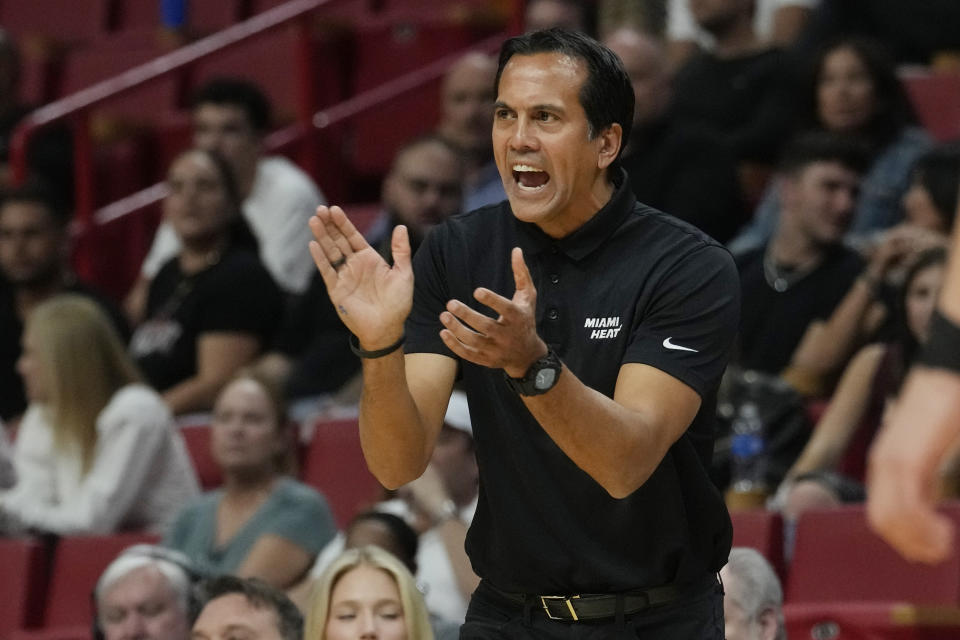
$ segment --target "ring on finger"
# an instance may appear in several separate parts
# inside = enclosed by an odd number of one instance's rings
[[[345,255],[341,255],[341,257],[331,263],[332,268],[337,271],[345,264],[347,259]]]

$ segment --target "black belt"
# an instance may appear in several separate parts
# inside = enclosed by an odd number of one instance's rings
[[[651,607],[669,603],[699,587],[718,584],[716,575],[710,575],[708,580],[692,584],[671,584],[640,590],[635,590],[618,594],[584,594],[568,596],[556,595],[536,595],[505,592],[486,581],[483,583],[494,593],[512,603],[523,605],[533,602],[535,606],[541,607],[549,619],[567,621],[593,620],[613,617],[617,615],[617,600],[622,597],[623,603],[622,614],[627,615],[637,613]]]

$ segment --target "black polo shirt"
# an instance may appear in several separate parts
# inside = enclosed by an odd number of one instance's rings
[[[480,471],[480,501],[465,544],[476,574],[505,590],[541,594],[603,593],[699,579],[725,564],[731,541],[731,524],[722,499],[706,474],[712,452],[716,387],[728,359],[738,321],[739,289],[734,262],[726,250],[696,228],[636,202],[623,176],[611,201],[577,231],[556,242],[532,224],[517,221],[506,202],[457,216],[434,229],[416,254],[414,306],[407,323],[406,352],[433,352],[455,357],[441,342],[439,314],[453,297],[491,316],[495,313],[473,300],[472,292],[481,285],[510,298],[515,290],[509,251],[520,245],[538,292],[537,323],[539,335],[555,349],[568,369],[587,385],[612,398],[621,364],[642,363],[657,367],[692,387],[704,399],[697,417],[645,484],[625,499],[614,499],[560,450],[504,381],[502,371],[460,361],[461,372],[471,411]],[[584,424],[584,429],[602,429],[604,424]]]

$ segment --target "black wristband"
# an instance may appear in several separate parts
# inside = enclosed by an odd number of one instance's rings
[[[377,350],[370,351],[362,349],[359,344],[359,340],[355,335],[351,333],[348,341],[352,352],[360,358],[371,359],[379,358],[387,355],[399,349],[405,343],[405,333],[394,343],[387,347]]]
[[[945,316],[936,308],[930,318],[929,333],[929,338],[917,359],[918,363],[924,366],[949,370],[960,374],[960,328]]]

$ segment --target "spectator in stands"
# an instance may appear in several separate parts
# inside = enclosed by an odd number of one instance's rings
[[[862,148],[848,140],[826,132],[813,132],[799,137],[790,144],[784,154],[779,173],[784,211],[775,234],[766,245],[740,256],[737,261],[741,279],[742,301],[738,363],[743,367],[778,375],[789,362],[791,355],[811,322],[828,317],[849,289],[862,268],[861,256],[843,245],[842,241],[854,213],[863,160]]]
[[[302,609],[306,609],[316,582],[322,577],[325,570],[347,549],[353,549],[373,545],[385,550],[397,557],[415,577],[418,571],[417,561],[419,541],[417,532],[400,516],[382,511],[372,510],[361,513],[354,517],[342,535],[330,543],[319,556],[311,572],[311,577],[296,587],[293,593],[288,594]],[[458,640],[459,636],[460,624],[443,618],[428,608],[430,624],[436,640]],[[418,590],[430,589],[418,581]]]
[[[383,213],[368,232],[371,244],[390,260],[390,231],[398,224],[406,224],[414,252],[430,227],[461,211],[465,167],[462,154],[444,138],[432,133],[410,140],[398,150],[382,187]],[[262,373],[284,387],[288,397],[296,399],[314,398],[337,391],[359,371],[360,363],[348,348],[348,332],[332,305],[321,277],[316,272],[306,294],[296,302],[278,334],[274,348],[256,365]]]
[[[369,637],[396,640],[433,640],[426,607],[410,573],[399,559],[379,547],[367,546],[346,551],[329,566],[315,589],[307,616],[306,640],[351,640]]]
[[[668,109],[671,89],[666,55],[662,44],[653,37],[632,28],[622,28],[609,34],[604,41],[622,60],[633,85],[635,100],[635,113],[631,136],[622,159],[635,195],[643,203],[666,212],[697,226],[722,243],[728,240],[745,221],[746,206],[741,196],[733,152],[720,138],[703,129],[679,125]]]
[[[888,403],[897,395],[907,371],[920,347],[926,342],[930,319],[944,275],[946,251],[942,246],[922,252],[908,270],[898,300],[894,339],[884,343],[873,343],[861,349],[847,367],[829,405],[800,456],[790,469],[784,481],[787,503],[791,482],[805,473],[825,470],[836,471],[861,483],[864,479],[867,451],[879,428]]]
[[[752,26],[758,40],[762,43],[789,49],[798,43],[822,0],[756,0]],[[690,8],[691,0],[667,0],[666,12],[668,51],[674,64],[680,64],[696,52],[699,48],[710,49],[716,44],[710,34],[697,26]]]
[[[815,60],[800,94],[799,130],[820,129],[861,140],[869,148],[869,167],[863,179],[855,217],[849,230],[854,237],[862,239],[873,232],[893,226],[902,218],[900,200],[909,187],[911,170],[918,157],[931,147],[931,138],[916,125],[912,108],[888,55],[878,43],[858,38],[844,38],[825,47]],[[753,221],[729,246],[737,253],[761,244],[772,235],[782,207],[779,184],[774,182],[768,188],[754,215]]]
[[[85,295],[95,300],[108,314],[125,341],[128,336],[127,324],[116,305],[77,278],[70,269],[68,259],[70,242],[69,215],[48,187],[33,182],[0,195],[0,328],[0,418],[13,424],[27,406],[22,381],[15,371],[15,364],[21,353],[21,337],[24,320],[34,307],[57,293],[70,292]]]
[[[494,87],[497,65],[496,60],[483,52],[471,52],[459,59],[448,71],[444,78],[441,95],[441,120],[436,132],[464,152],[468,167],[463,210],[468,211],[507,199],[503,183],[494,161],[491,134],[495,96]]]
[[[681,124],[707,126],[731,145],[741,167],[745,186],[751,183],[753,175],[764,176],[762,169],[774,163],[791,122],[795,101],[792,85],[792,70],[785,53],[760,41],[753,28],[754,0],[714,0],[692,3],[691,9],[697,24],[715,38],[716,46],[710,51],[700,51],[689,59],[677,72],[674,83],[673,111]]]
[[[584,33],[591,36],[595,33],[596,17],[596,9],[594,0],[527,0],[524,11],[524,25],[527,32],[557,27]]]
[[[419,479],[399,489],[396,498],[378,504],[374,509],[402,516],[420,535],[416,574],[419,582],[424,586],[426,603],[429,610],[443,619],[463,623],[470,596],[479,582],[471,567],[464,548],[466,532],[476,510],[479,488],[479,472],[475,456],[471,422],[465,394],[461,391],[454,391],[449,401],[443,425],[427,469]],[[311,572],[317,578],[326,568],[327,564],[344,548],[344,538],[340,537],[324,550]]]
[[[187,557],[174,551],[151,545],[142,544],[125,549],[101,574],[94,591],[95,613],[95,627],[102,640],[128,640],[134,638],[149,640],[187,640],[190,636],[190,619],[192,603],[192,588],[195,575]]]
[[[284,157],[264,155],[263,139],[271,124],[270,105],[260,89],[244,80],[223,78],[210,81],[199,89],[192,99],[193,143],[196,148],[215,151],[226,159],[232,171],[242,205],[242,212],[259,244],[260,257],[275,281],[286,293],[299,293],[305,290],[313,273],[312,261],[303,238],[303,230],[318,205],[326,203],[323,196],[308,175]],[[178,252],[179,240],[171,224],[165,223],[159,227],[149,254],[143,264],[141,278],[127,299],[127,310],[135,320],[142,317],[146,287],[165,263]]]
[[[814,323],[794,353],[790,365],[784,376],[798,391],[809,396],[823,395],[858,347],[874,340],[887,329],[895,307],[896,292],[902,283],[905,267],[923,250],[937,246],[946,246],[954,221],[960,185],[960,145],[948,144],[933,148],[918,160],[912,172],[911,186],[903,196],[904,222],[883,232],[873,244],[864,247],[866,266],[826,323]]]
[[[208,410],[224,384],[237,369],[249,363],[268,345],[280,323],[283,305],[279,290],[257,256],[256,241],[240,212],[233,175],[226,163],[214,152],[199,150],[188,151],[173,161],[167,179],[170,191],[163,203],[164,216],[179,238],[178,254],[166,261],[150,284],[146,304],[146,320],[137,327],[131,341],[131,351],[151,384],[160,391],[175,414]]]
[[[23,118],[37,107],[21,102],[21,60],[17,45],[11,35],[0,28],[0,186],[7,188],[13,185],[10,158],[12,134]],[[66,203],[70,205],[73,194],[73,167],[72,136],[69,128],[62,123],[56,123],[42,128],[33,135],[27,149],[27,169],[30,175],[43,180],[52,186]]]
[[[787,640],[783,610],[783,591],[779,580],[769,562],[756,550],[744,547],[735,547],[730,550],[728,564],[719,572],[724,588],[724,616],[726,640]]]
[[[333,517],[322,495],[285,475],[283,471],[291,455],[291,446],[295,439],[280,395],[272,385],[254,374],[242,373],[223,389],[214,407],[211,447],[213,457],[223,472],[224,487],[200,496],[183,510],[164,539],[164,544],[188,555],[198,568],[208,574],[231,573],[244,577],[257,577],[278,588],[288,588],[302,578],[320,550],[336,534]]]
[[[12,490],[0,494],[0,528],[17,531],[25,528],[58,534],[103,534],[121,530],[163,530],[178,511],[199,489],[183,440],[174,425],[169,411],[158,394],[139,382],[140,377],[112,326],[98,306],[87,298],[70,293],[47,300],[31,312],[24,332],[23,352],[17,365],[31,403],[21,423],[13,454],[18,481]]]
[[[302,640],[304,633],[303,617],[295,605],[280,591],[258,579],[246,579],[226,575],[210,579],[201,584],[198,590],[199,613],[194,623],[190,637],[194,640],[230,640],[238,637],[247,640]]]

